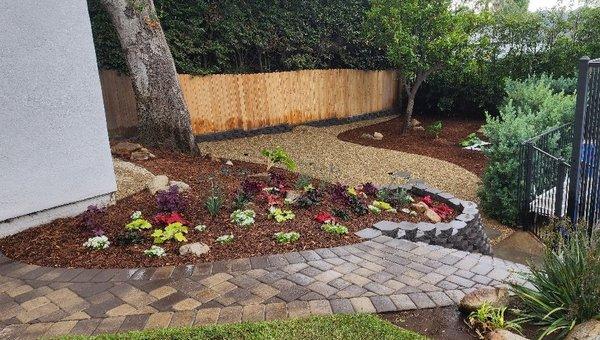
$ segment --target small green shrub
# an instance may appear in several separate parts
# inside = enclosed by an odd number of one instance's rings
[[[143,218],[141,211],[135,211],[131,216],[131,222],[126,225],[124,229],[131,230],[135,230],[135,231],[143,229],[148,229],[152,228],[152,224],[148,221],[144,219]]]
[[[569,122],[573,119],[575,102],[575,97],[562,92],[556,93],[551,88],[547,77],[531,77],[524,81],[516,81],[508,80],[506,85],[507,99],[504,105],[500,109],[499,117],[487,116],[484,131],[491,145],[487,146],[484,151],[489,160],[482,179],[482,186],[479,192],[482,210],[492,217],[505,224],[514,225],[517,221],[519,209],[517,199],[520,186],[519,180],[520,148],[523,141],[556,126]]]
[[[266,169],[267,173],[273,166],[277,164],[281,164],[285,166],[288,170],[293,171],[296,169],[296,164],[292,158],[287,154],[283,148],[278,147],[273,149],[264,149],[261,151],[261,155],[266,158],[267,164]]]
[[[179,242],[186,242],[187,240],[184,235],[188,233],[188,228],[179,222],[175,222],[168,225],[163,229],[155,229],[151,236],[154,237],[154,243],[161,244],[172,239],[174,239]]]
[[[300,175],[296,181],[295,185],[294,185],[296,189],[301,190],[310,191],[310,188],[312,188],[312,185],[311,178],[305,175]]]
[[[495,307],[485,301],[478,310],[474,311],[468,316],[467,321],[468,325],[475,329],[479,336],[483,338],[485,334],[496,329],[504,329],[520,333],[522,328],[521,327],[518,320],[512,320],[510,321],[506,319],[505,314],[507,307]]]
[[[443,128],[443,124],[441,121],[437,121],[433,123],[426,127],[426,131],[436,139],[438,139],[441,132],[442,132]]]
[[[255,220],[256,214],[253,210],[249,209],[247,210],[237,210],[233,212],[230,216],[232,222],[240,226],[244,227],[248,227],[254,224]]]
[[[144,254],[149,257],[161,257],[166,256],[166,252],[165,252],[164,248],[160,247],[161,246],[152,245],[150,248],[144,251]]]
[[[246,194],[242,191],[240,191],[234,196],[232,206],[234,210],[241,210],[245,208],[246,206],[250,201],[250,199],[247,194]]]
[[[322,230],[323,230],[328,233],[334,234],[343,235],[348,233],[348,229],[345,226],[331,222],[322,225]]]
[[[211,181],[211,192],[206,201],[205,206],[210,215],[214,218],[218,215],[223,205],[224,201],[223,196],[220,189],[212,179]]]
[[[559,227],[557,231],[559,235],[552,244],[554,250],[550,247],[545,256],[543,262],[539,267],[533,266],[530,273],[523,274],[529,285],[520,285],[512,284],[511,289],[522,302],[524,310],[520,312],[522,321],[532,323],[546,328],[541,336],[554,335],[561,338],[577,324],[591,319],[600,319],[600,232],[596,231],[590,238],[584,227],[580,227],[578,231],[569,231],[565,228]]]
[[[276,222],[280,223],[291,220],[295,218],[295,214],[290,210],[283,210],[279,208],[274,207],[270,207],[268,217],[274,219],[275,219]]]
[[[300,234],[297,232],[293,231],[291,232],[278,232],[273,235],[274,238],[278,243],[283,244],[291,243],[296,241],[300,238]]]
[[[458,144],[462,147],[465,147],[481,145],[482,144],[482,140],[478,137],[476,133],[471,133]]]

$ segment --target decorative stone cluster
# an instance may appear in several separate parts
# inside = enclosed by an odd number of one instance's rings
[[[422,223],[382,221],[375,223],[372,228],[363,229],[356,234],[364,238],[372,238],[383,234],[387,236],[451,248],[472,252],[476,252],[488,255],[492,253],[488,237],[484,231],[479,211],[475,203],[461,200],[449,194],[421,183],[399,186],[416,195],[423,196],[429,195],[436,200],[447,204],[460,213],[453,221],[446,223]]]

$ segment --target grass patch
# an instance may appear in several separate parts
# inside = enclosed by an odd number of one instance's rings
[[[374,315],[364,314],[350,314],[344,315],[322,316],[298,319],[252,323],[244,323],[216,325],[201,327],[171,328],[102,335],[91,337],[75,336],[65,337],[61,339],[287,339],[296,339],[300,340],[315,339],[390,339],[402,340],[425,339],[427,338],[416,333],[399,328],[384,320]]]

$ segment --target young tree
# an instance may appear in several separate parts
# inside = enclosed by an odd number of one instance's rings
[[[405,122],[402,133],[406,133],[411,126],[411,120],[417,92],[424,81],[433,73],[440,70],[448,65],[463,61],[469,56],[471,49],[478,40],[474,33],[479,21],[479,16],[465,7],[453,8],[451,0],[373,0],[371,7],[367,15],[367,34],[376,44],[385,50],[388,60],[398,71],[401,88],[406,94]]]
[[[144,144],[180,150],[185,152],[194,153],[198,150],[191,128],[190,118],[177,77],[174,61],[156,13],[153,0],[99,0],[107,11],[117,32],[133,82],[134,91],[136,95],[139,118],[139,137]]]

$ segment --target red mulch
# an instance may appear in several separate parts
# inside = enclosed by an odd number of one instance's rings
[[[458,165],[476,174],[481,177],[488,160],[482,152],[463,149],[457,144],[470,134],[477,131],[484,122],[475,120],[442,119],[443,129],[437,141],[425,131],[412,130],[406,135],[399,135],[404,124],[402,118],[398,117],[388,121],[346,131],[338,135],[338,139],[358,144],[422,155],[444,160]],[[372,134],[377,131],[384,135],[383,140],[366,139],[361,137],[364,133]],[[439,119],[427,117],[417,117],[425,127]]]
[[[146,191],[122,200],[107,209],[100,219],[103,230],[112,243],[108,249],[99,251],[90,250],[81,246],[92,233],[84,230],[81,216],[56,220],[46,225],[30,229],[0,240],[0,249],[7,257],[27,263],[44,266],[98,268],[130,268],[188,264],[302,250],[336,246],[355,243],[361,241],[353,233],[383,219],[395,221],[408,220],[415,222],[424,220],[423,216],[412,217],[402,213],[358,216],[351,214],[343,202],[335,202],[327,189],[320,205],[306,209],[291,207],[296,216],[294,220],[279,224],[267,217],[268,204],[263,200],[255,199],[253,209],[257,212],[256,223],[246,230],[230,222],[232,199],[242,180],[249,174],[265,171],[263,165],[235,161],[233,167],[202,157],[184,155],[152,150],[159,157],[138,163],[156,174],[165,174],[171,179],[184,181],[192,187],[185,195],[188,207],[180,213],[191,223],[187,236],[188,242],[204,242],[211,247],[210,252],[200,258],[178,255],[179,242],[170,241],[162,245],[169,255],[159,258],[149,258],[142,253],[152,245],[151,233],[153,229],[141,231],[145,237],[143,244],[120,246],[115,244],[116,237],[124,232],[124,227],[130,220],[131,213],[139,209],[150,222],[157,211],[155,198]],[[341,223],[349,228],[349,233],[343,236],[328,234],[320,229],[320,224],[313,220],[319,211],[330,211],[334,208],[344,209],[353,219]],[[206,198],[210,193],[211,177],[218,184],[226,198],[224,206],[218,217],[211,218],[204,205]],[[273,239],[273,233],[281,231],[297,231],[302,235],[297,242],[285,245],[276,243]],[[221,246],[215,241],[216,237],[231,233],[235,234],[235,242]],[[274,170],[286,178],[289,186],[293,187],[298,175],[281,170]],[[207,231],[199,232],[192,228],[200,223],[208,225]],[[314,180],[314,185],[325,188],[330,185]]]

